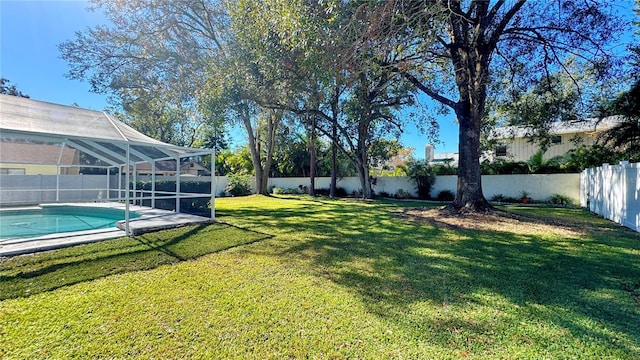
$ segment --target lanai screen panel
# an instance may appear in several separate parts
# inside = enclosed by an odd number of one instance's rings
[[[2,131],[14,131],[74,138],[85,138],[118,141],[130,141],[161,145],[165,144],[142,134],[102,112],[49,103],[8,95],[0,95],[1,127]]]
[[[180,147],[164,143],[147,136],[119,121],[110,115],[102,112],[38,101],[26,98],[0,94],[0,134],[3,139],[17,138],[29,141],[35,141],[53,143],[66,143],[70,146],[87,153],[91,152],[96,157],[104,156],[104,161],[113,165],[124,165],[127,161],[126,157],[127,147],[133,148],[129,160],[134,163],[152,160],[166,159],[210,154],[210,150],[196,149]]]
[[[212,155],[212,150],[187,148],[164,143],[142,134],[108,114],[96,111],[38,101],[26,98],[0,94],[0,152],[7,158],[10,154],[13,158],[0,159],[0,168],[4,168],[6,164],[23,164],[7,170],[6,174],[1,176],[0,203],[7,199],[9,193],[23,196],[26,182],[14,176],[21,169],[26,177],[36,175],[44,179],[51,176],[51,186],[40,186],[32,190],[43,196],[55,191],[55,199],[43,198],[39,201],[61,201],[65,191],[72,192],[76,189],[65,189],[64,182],[69,179],[62,179],[61,175],[76,175],[83,169],[92,167],[101,168],[132,169],[134,165],[171,159],[175,161],[192,156]],[[119,183],[131,181],[121,177],[106,176],[108,185],[92,186],[88,191],[98,195],[103,186],[108,192],[115,184],[120,188]],[[178,210],[181,197],[193,195],[179,192],[174,195],[176,202],[176,210]],[[213,197],[213,191],[209,194],[196,194],[206,198]],[[102,173],[112,174],[112,171],[101,170]],[[139,192],[134,192],[133,197],[139,196]],[[127,200],[130,192],[125,190]],[[35,167],[30,165],[48,165]],[[7,182],[14,182],[15,187]]]

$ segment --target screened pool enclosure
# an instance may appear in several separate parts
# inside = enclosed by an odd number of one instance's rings
[[[180,185],[187,176],[194,178],[184,164],[194,165],[194,160],[211,155],[211,174],[214,166],[212,150],[180,147],[155,140],[133,129],[107,113],[6,95],[0,95],[0,206],[7,207],[48,203],[77,202],[118,202],[126,204],[126,230],[128,235],[129,205],[136,204],[167,209],[180,213],[185,204],[204,203],[209,215],[214,219],[215,182],[208,179],[204,182],[205,186],[188,186]],[[163,166],[162,183],[157,174],[157,166],[160,162]],[[167,164],[174,164],[175,170],[167,177]]]

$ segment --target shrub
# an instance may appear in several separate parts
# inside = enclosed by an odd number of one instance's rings
[[[453,192],[449,190],[443,190],[439,192],[437,196],[437,200],[442,201],[453,201],[455,198],[455,196]]]
[[[554,194],[549,198],[547,202],[551,204],[565,206],[574,206],[574,204],[573,200],[569,197],[565,195],[559,194],[555,193],[557,194]]]
[[[314,190],[317,196],[329,196],[330,194],[330,189],[326,188],[319,188]],[[336,189],[336,196],[339,197],[346,197],[346,191],[344,188],[338,187]]]
[[[181,212],[198,215],[207,214],[210,210],[210,196],[199,198],[181,199],[180,206]],[[186,193],[195,193],[208,194],[211,190],[211,183],[207,181],[206,182],[194,181],[185,181],[181,183],[181,192]],[[152,181],[139,181],[135,184],[137,189],[146,191],[143,195],[141,202],[142,206],[151,206],[151,199],[148,198],[151,197]],[[176,192],[176,180],[162,180],[156,182],[155,190],[161,192]],[[175,198],[160,198],[155,199],[155,207],[159,209],[170,210],[176,210],[176,205]]]
[[[426,161],[420,160],[422,161],[410,161],[406,166],[408,176],[412,178],[416,182],[418,193],[418,197],[421,199],[428,199],[430,192],[431,188],[435,181],[435,175],[430,165]]]
[[[398,189],[395,195],[396,198],[401,199],[407,199],[411,198],[411,194],[407,191],[402,189]]]
[[[272,194],[299,194],[302,192],[297,188],[290,188],[274,187],[272,191]]]
[[[502,194],[496,194],[492,196],[491,201],[496,202],[504,202],[506,201],[506,197]]]
[[[250,177],[249,175],[239,174],[230,174],[228,177],[228,184],[224,191],[236,196],[243,196],[251,194]]]
[[[515,174],[529,174],[529,165],[525,162],[517,162],[501,159],[492,162],[484,160],[481,164],[481,171],[483,175],[492,175]]]
[[[431,166],[434,174],[437,175],[457,175],[458,173],[458,168],[454,167],[449,164],[436,164]]]

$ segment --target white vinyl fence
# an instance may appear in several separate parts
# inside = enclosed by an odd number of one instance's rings
[[[591,211],[634,230],[640,232],[640,163],[633,163],[623,162],[618,165],[605,164],[601,167],[584,170],[581,174],[580,193],[580,200],[581,206],[586,207]]]
[[[118,188],[123,187],[117,175],[112,175],[107,183],[107,177],[103,175],[61,175],[58,183],[55,175],[2,175],[0,179],[0,205],[38,204],[52,202],[85,202],[111,200],[117,200],[119,196]],[[484,194],[489,199],[496,195],[502,195],[506,197],[518,198],[523,191],[527,192],[532,199],[544,201],[554,194],[561,194],[573,199],[577,204],[580,200],[580,174],[552,174],[550,175],[486,175],[482,177]],[[417,191],[414,181],[407,177],[378,177],[374,189],[377,194],[385,193],[392,196],[404,191],[417,197]],[[309,178],[269,178],[269,186],[287,189],[299,189],[310,184]],[[447,190],[455,194],[457,185],[457,176],[438,176],[431,190],[431,196],[436,197],[440,191]],[[338,178],[338,186],[344,189],[348,195],[359,193],[361,186],[357,177]],[[215,176],[214,192],[217,196],[221,196],[227,186],[228,178],[224,176]],[[182,176],[180,182],[210,182],[212,177],[204,177]],[[328,189],[330,185],[330,177],[316,178],[316,189]],[[175,181],[175,177],[156,176],[156,181]],[[151,176],[137,176],[136,181],[151,181]]]
[[[527,193],[529,198],[538,201],[546,201],[553,195],[558,194],[566,196],[573,200],[574,203],[578,203],[580,199],[579,187],[580,185],[580,174],[533,174],[521,175],[517,174],[511,175],[482,175],[482,182],[483,194],[488,199],[492,199],[494,196],[501,195],[508,198],[520,198],[523,192]],[[431,195],[435,197],[441,191],[448,190],[455,194],[457,189],[457,176],[453,175],[449,176],[438,176],[431,190]]]
[[[519,198],[524,190],[531,199],[543,201],[555,194],[560,194],[568,197],[578,204],[580,200],[580,174],[550,174],[536,175],[482,175],[483,191],[486,198],[490,199],[497,194],[506,197]],[[378,177],[374,189],[377,194],[384,193],[395,195],[400,190],[408,192],[413,196],[417,196],[417,189],[414,181],[408,177]],[[431,197],[436,197],[442,191],[447,190],[455,194],[457,190],[457,176],[437,176],[430,193]],[[309,186],[309,178],[271,178],[268,185],[288,189],[296,189],[302,186]],[[361,187],[358,177],[339,178],[337,186],[344,188],[347,194],[358,193]],[[316,188],[329,188],[330,178],[316,178]]]

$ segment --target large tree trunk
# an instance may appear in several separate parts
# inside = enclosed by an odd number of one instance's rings
[[[460,99],[454,108],[459,124],[459,155],[457,193],[452,206],[459,211],[486,211],[492,207],[484,197],[482,187],[480,161],[480,140],[482,123],[485,111],[489,70],[490,48],[484,45],[483,33],[476,34],[476,38],[472,44],[467,43],[469,34],[465,28],[466,24],[459,18],[453,16],[450,20],[452,29],[452,45],[450,49],[451,58],[455,69],[455,81],[460,95]],[[488,3],[482,5],[477,11],[485,12]]]
[[[458,171],[457,194],[452,206],[459,210],[487,211],[491,206],[484,197],[482,189],[482,182],[480,162],[480,137],[481,117],[476,114],[470,114],[468,111],[462,110],[457,112],[457,116],[459,123],[459,158]]]

